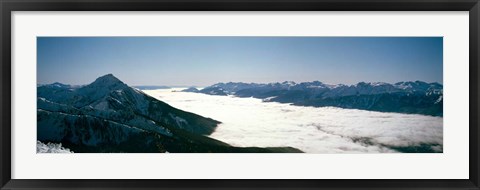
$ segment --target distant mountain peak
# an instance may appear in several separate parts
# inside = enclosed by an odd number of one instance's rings
[[[293,81],[285,81],[280,84],[284,85],[293,86],[297,84]]]
[[[53,82],[55,83],[47,84],[37,84],[37,87],[51,88],[58,89],[63,89],[70,88],[73,86],[65,84],[58,82]]]
[[[61,88],[67,88],[71,86],[69,85],[68,85],[58,82],[54,82],[56,83],[53,83],[47,86]]]

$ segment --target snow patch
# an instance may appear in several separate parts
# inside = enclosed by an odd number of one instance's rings
[[[37,145],[36,147],[37,153],[75,153],[72,151],[70,151],[70,149],[62,147],[62,145],[60,142],[59,144],[51,143],[50,142],[46,144],[42,143],[41,141],[37,141]]]
[[[273,99],[277,97],[278,96],[271,96],[273,97],[268,97],[263,99],[263,101],[267,102],[272,100]]]
[[[188,122],[184,119],[180,117],[174,115],[170,113],[169,112],[169,116],[175,120],[178,126],[181,126],[188,125]]]

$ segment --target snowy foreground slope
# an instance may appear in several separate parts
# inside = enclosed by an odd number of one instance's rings
[[[130,87],[110,74],[98,78],[89,85],[81,86],[73,86],[57,83],[37,87],[37,140],[46,143],[62,143],[62,146],[68,148],[76,153],[87,152],[300,152],[296,149],[287,147],[257,148],[253,147],[239,148],[205,136],[211,134],[220,122],[212,119],[203,117],[199,115],[177,109],[163,102],[151,97],[139,90]]]
[[[37,153],[74,153],[67,148],[62,147],[62,145],[61,144],[49,143],[45,144],[39,141],[37,141]]]
[[[222,122],[210,136],[214,138],[236,146],[258,146],[262,147],[275,146],[291,146],[308,153],[367,153],[390,152],[443,152],[443,117],[438,117],[414,114],[387,113],[352,109],[346,109],[331,107],[306,107],[274,102],[266,102],[256,98],[240,98],[232,96],[216,96],[199,93],[179,92],[184,89],[162,89],[158,90],[145,90],[144,92],[175,107],[196,113],[206,117],[214,118]]]

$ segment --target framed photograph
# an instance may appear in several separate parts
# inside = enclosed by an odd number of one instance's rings
[[[95,0],[91,1],[7,0],[1,2],[1,78],[0,175],[2,189],[182,189],[209,188],[233,189],[310,188],[355,189],[359,188],[479,189],[479,129],[478,112],[479,58],[479,0],[442,1],[438,0],[388,1],[276,1],[266,0],[254,1],[115,1]]]

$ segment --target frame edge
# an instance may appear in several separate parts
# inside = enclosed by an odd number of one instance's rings
[[[479,58],[480,50],[480,39],[479,37],[480,27],[479,23],[480,19],[480,3],[478,0],[477,3],[470,9],[469,14],[469,34],[470,42],[469,46],[470,85],[469,84],[470,92],[470,111],[469,109],[470,115],[470,128],[469,126],[470,133],[469,138],[470,142],[469,153],[470,151],[469,160],[470,167],[469,176],[470,180],[478,189],[480,179],[479,175],[480,157],[479,159],[480,151],[479,141],[480,133],[479,126],[480,128],[479,113],[480,102],[478,100],[480,92],[478,81],[480,81],[480,66],[479,68],[480,62]],[[473,81],[477,81],[477,83],[470,83]]]
[[[9,189],[23,188],[32,189],[35,187],[44,188],[52,188],[53,180],[23,180],[11,179],[12,168],[11,167],[11,126],[11,102],[12,98],[11,93],[11,20],[11,12],[16,9],[25,10],[22,8],[27,2],[41,4],[40,9],[45,9],[61,10],[63,6],[55,6],[48,8],[48,1],[24,1],[20,4],[0,0],[0,25],[3,29],[0,32],[0,59],[0,90],[1,94],[0,103],[0,139],[0,189],[8,188]],[[479,84],[480,78],[480,62],[479,58],[480,52],[480,40],[479,36],[480,28],[480,4],[478,0],[473,1],[455,1],[462,3],[452,7],[455,10],[460,10],[468,6],[470,7],[469,14],[469,34],[470,42],[469,46],[470,68],[470,106],[469,110],[470,120],[470,145],[469,149],[470,151],[469,160],[470,164],[469,179],[460,183],[455,182],[445,183],[447,188],[452,188],[450,185],[454,184],[459,185],[453,188],[470,189],[479,189],[480,175],[479,177],[480,155],[480,148],[479,144],[480,130],[479,109],[480,103],[478,99],[480,92]],[[98,180],[56,180],[59,188],[72,187],[76,184],[76,188],[94,188],[96,189],[112,187],[107,185],[113,181],[104,179],[105,183]],[[236,180],[226,180],[226,182],[210,181],[198,183],[198,180],[190,180],[194,183],[205,185],[200,187],[221,187],[226,188],[227,181],[238,185],[243,183]],[[164,182],[157,182],[138,180],[125,180],[123,188],[128,189],[135,188],[135,184],[142,181],[150,185],[158,185]],[[100,1],[99,10],[113,11],[111,9],[125,10],[114,6],[111,1]],[[317,188],[323,185],[328,188],[334,188],[328,185],[334,183],[332,180],[321,180],[317,182],[305,183]],[[429,1],[427,2],[443,2],[434,8],[440,10],[446,10],[450,8],[445,5],[454,1]],[[75,8],[78,2],[88,3],[84,1],[72,1],[76,2],[66,6],[68,10],[81,11],[88,8]],[[173,9],[184,10],[177,8],[191,4],[197,4],[193,2],[183,2],[174,5]],[[430,185],[427,187],[417,186],[417,188],[433,188],[437,189],[440,187],[430,186],[436,182],[431,181],[423,185]],[[175,188],[170,185],[181,181],[169,181],[163,188]],[[356,180],[346,180],[358,185],[361,189],[366,187]],[[399,184],[388,180],[381,183],[379,185]],[[253,187],[271,187],[263,185],[257,181],[251,184],[259,184]],[[180,189],[193,189],[190,185],[182,185]],[[427,1],[419,1],[425,4],[418,4],[421,10],[425,5]],[[63,4],[56,1],[49,1],[54,5]],[[160,1],[156,1],[166,5],[172,2]],[[405,10],[408,8],[402,5],[398,10]],[[124,9],[131,10],[139,7],[133,6],[129,8]],[[340,4],[348,5],[348,2],[340,1]],[[139,9],[151,10],[151,8],[144,7]],[[124,5],[130,3],[124,3],[132,1],[122,1]],[[337,10],[341,8],[335,8],[327,10]],[[278,7],[278,9],[283,10],[283,6]],[[238,4],[238,2],[233,1],[232,4]],[[207,6],[201,6],[199,9],[205,8]],[[373,186],[379,188],[385,187],[383,186]],[[253,188],[244,186],[240,188]],[[246,6],[241,6],[242,11]],[[147,4],[153,2],[147,0]],[[259,7],[265,7],[262,3]],[[419,185],[418,181],[413,183]],[[246,180],[251,182],[256,180]],[[111,5],[113,8],[106,7]],[[412,3],[413,1],[404,1]],[[67,186],[62,187],[62,184]],[[32,8],[25,8],[28,10]]]

